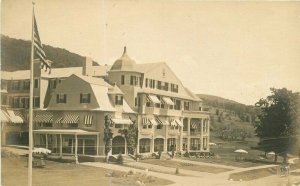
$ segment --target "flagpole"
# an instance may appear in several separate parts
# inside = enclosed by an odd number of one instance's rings
[[[33,140],[33,128],[32,130],[33,124],[33,82],[34,64],[34,7],[35,3],[33,2],[32,1],[33,6],[32,13],[32,27],[31,46],[31,50],[30,73],[30,91],[29,110],[29,145],[28,164],[28,186],[32,186],[32,163],[33,157],[32,159]]]

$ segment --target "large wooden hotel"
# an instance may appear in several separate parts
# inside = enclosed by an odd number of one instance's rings
[[[81,67],[59,68],[53,68],[50,75],[39,68],[39,61],[35,61],[34,82],[34,98],[33,102],[34,108],[33,129],[34,147],[43,147],[49,149],[55,154],[62,156],[68,155],[89,156],[103,156],[105,152],[104,136],[105,116],[110,116],[110,128],[113,134],[111,154],[128,154],[126,139],[119,129],[127,129],[130,125],[137,124],[138,128],[138,146],[136,154],[149,154],[160,151],[165,153],[174,150],[178,152],[209,152],[209,129],[210,121],[209,112],[203,110],[202,100],[185,87],[166,63],[137,63],[129,57],[124,47],[123,55],[110,66],[93,66],[91,59],[87,58]],[[30,75],[28,70],[11,72],[1,71],[1,101],[2,145],[28,145],[28,118]]]

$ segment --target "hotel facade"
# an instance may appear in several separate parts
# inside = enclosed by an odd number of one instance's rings
[[[33,101],[34,107],[33,129],[34,147],[43,147],[51,150],[55,154],[62,156],[66,155],[85,156],[105,156],[104,130],[105,126],[105,116],[109,116],[110,120],[109,127],[113,133],[111,143],[112,147],[111,154],[128,154],[126,138],[121,131],[136,123],[138,129],[138,137],[137,154],[150,154],[160,151],[164,153],[171,151],[182,152],[209,152],[210,122],[209,112],[203,109],[202,100],[186,88],[166,63],[137,63],[129,57],[125,48],[122,56],[114,62],[112,66],[93,66],[91,59],[87,58],[81,67],[59,68],[53,68],[50,75],[39,68],[39,61],[35,61],[34,82],[34,97]],[[29,70],[11,72],[1,71],[1,101],[2,145],[24,144],[28,143],[28,127],[29,83]]]

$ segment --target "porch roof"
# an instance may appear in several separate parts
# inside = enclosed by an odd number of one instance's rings
[[[74,134],[91,135],[95,135],[101,133],[99,132],[94,131],[90,131],[79,129],[40,129],[36,130],[33,130],[34,133],[51,134]]]

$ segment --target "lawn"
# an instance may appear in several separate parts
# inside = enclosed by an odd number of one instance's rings
[[[68,163],[61,163],[50,161],[46,161],[46,168],[33,168],[33,185],[38,186],[53,186],[51,185],[60,186],[82,186],[80,185],[89,186],[99,185],[103,186],[107,185],[111,186],[118,185],[124,185],[129,186],[134,185],[137,180],[143,181],[147,186],[165,185],[173,183],[173,182],[166,180],[140,174],[130,174],[122,172],[117,171],[113,171],[101,168],[87,166],[83,165]],[[27,185],[27,171],[28,169],[26,164],[27,158],[21,157],[15,157],[11,158],[7,157],[2,157],[2,181],[3,185],[8,186],[12,186],[19,185],[17,186]]]
[[[247,171],[242,172],[238,173],[234,173],[229,176],[229,179],[232,179],[234,181],[238,181],[240,180],[247,181],[256,179],[273,175],[276,175],[277,173],[277,168],[262,168],[264,169],[259,169]]]
[[[212,166],[201,165],[197,165],[189,163],[177,162],[170,160],[161,160],[153,159],[149,159],[147,160],[143,160],[140,162],[146,163],[158,165],[167,167],[176,168],[187,170],[197,171],[200,172],[215,173],[219,173],[229,171],[232,169],[221,168]]]

